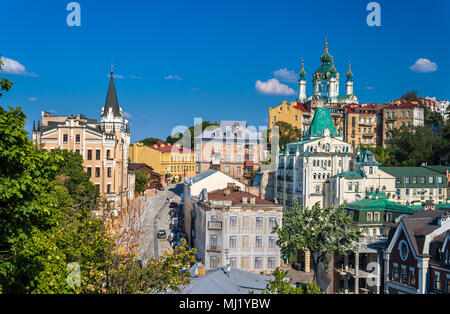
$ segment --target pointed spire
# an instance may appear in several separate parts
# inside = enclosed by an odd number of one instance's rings
[[[37,131],[36,130],[35,126],[35,122],[33,119],[33,132]]]
[[[302,65],[301,70],[299,76],[300,74],[300,80],[305,80],[306,73],[304,69],[304,60],[302,57]]]
[[[346,73],[347,79],[347,81],[351,81],[352,80],[353,74],[351,71],[351,63],[349,60],[349,65],[347,75]]]
[[[103,116],[107,115],[109,111],[109,108],[112,108],[112,113],[113,111],[114,116],[121,116],[119,107],[117,97],[114,81],[114,76],[113,69],[114,65],[111,65],[110,81],[107,94],[107,98],[105,104]]]

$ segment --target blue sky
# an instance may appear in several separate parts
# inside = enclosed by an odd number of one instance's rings
[[[68,0],[20,1],[3,1],[0,12],[0,27],[2,34],[0,45],[0,55],[24,66],[18,74],[0,73],[15,83],[15,87],[0,100],[0,106],[21,106],[28,117],[27,130],[31,131],[32,121],[39,119],[41,110],[51,111],[57,114],[82,114],[98,119],[106,97],[110,65],[115,64],[115,73],[125,78],[116,80],[119,103],[129,115],[133,141],[152,136],[165,139],[176,125],[192,126],[194,116],[213,121],[232,119],[248,121],[250,125],[261,126],[267,124],[268,108],[278,105],[282,100],[294,101],[297,95],[266,95],[257,90],[254,84],[259,80],[264,82],[276,77],[273,72],[284,68],[297,74],[300,69],[300,59],[304,58],[308,81],[306,94],[311,95],[312,72],[319,66],[326,35],[337,69],[343,78],[347,70],[347,64],[351,59],[356,95],[363,103],[385,102],[396,98],[410,90],[418,90],[419,95],[449,99],[450,45],[448,31],[450,27],[450,1],[444,0],[377,1],[381,6],[381,27],[369,27],[366,22],[368,0],[276,1],[214,0],[204,1],[80,0],[82,27],[68,27],[66,23]],[[427,73],[414,72],[409,68],[421,57],[437,64],[437,70]],[[297,84],[278,78],[281,83],[298,92]],[[344,79],[341,78],[341,93],[345,92]]]

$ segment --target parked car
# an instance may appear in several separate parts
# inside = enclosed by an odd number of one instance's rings
[[[160,191],[164,191],[164,188],[162,184],[160,183],[158,183],[156,187],[156,189],[158,189]]]
[[[166,238],[166,231],[164,230],[159,230],[157,234],[157,238],[159,239],[163,239]]]
[[[169,206],[171,208],[176,208],[178,205],[179,204],[175,202],[171,202]]]

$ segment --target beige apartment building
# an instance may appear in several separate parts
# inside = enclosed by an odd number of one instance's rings
[[[77,152],[83,156],[84,165],[92,183],[97,186],[100,192],[110,203],[114,209],[116,214],[128,206],[128,200],[133,197],[134,191],[129,190],[135,185],[132,181],[134,177],[128,170],[128,150],[130,142],[130,130],[128,121],[124,119],[122,108],[119,107],[112,73],[111,75],[106,102],[102,110],[100,124],[94,119],[89,119],[80,114],[76,116],[54,116],[50,113],[43,111],[37,127],[33,129],[33,141],[35,145],[47,150],[61,149]]]
[[[266,147],[266,141],[262,132],[253,127],[248,127],[246,121],[221,121],[220,126],[213,129],[207,129],[200,135],[195,137],[195,150],[197,167],[196,172],[197,174],[209,169],[219,170],[241,182],[248,183],[251,176],[252,171],[260,168],[267,152]]]
[[[424,125],[424,109],[417,104],[416,103],[408,102],[401,100],[396,100],[391,104],[383,107],[382,112],[382,119],[381,126],[382,130],[380,136],[379,144],[386,148],[387,141],[390,139],[392,131],[399,128],[404,127],[410,128]]]
[[[345,141],[352,145],[354,151],[359,145],[372,146],[376,146],[377,142],[377,110],[372,104],[366,105],[350,104],[345,106],[346,111],[345,115],[344,136]]]
[[[250,193],[244,192],[235,184],[229,184],[227,188],[209,193],[205,191],[195,203],[192,215],[194,229],[192,230],[194,246],[197,250],[199,259],[207,269],[214,269],[228,266],[256,273],[272,273],[276,268],[281,266],[281,259],[280,250],[276,243],[277,235],[271,233],[277,223],[281,227],[283,213],[282,206],[262,199]]]

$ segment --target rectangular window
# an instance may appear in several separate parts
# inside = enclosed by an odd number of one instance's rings
[[[380,221],[380,213],[376,212],[375,214],[374,212],[374,221],[378,221],[376,222]]]
[[[370,222],[372,221],[372,213],[367,213],[367,221]]]
[[[409,188],[406,188],[405,190],[405,194],[408,195],[410,194]]]
[[[217,268],[218,266],[218,260],[216,256],[211,256],[210,259],[210,268]]]
[[[230,159],[230,155],[226,155],[226,161],[229,162],[230,162],[231,158]]]
[[[412,177],[412,183],[415,184],[417,183],[417,177]]]
[[[230,263],[230,265],[232,268],[236,268],[236,257],[230,257],[229,261]]]
[[[236,236],[230,236],[229,240],[229,244],[230,248],[235,248],[236,246]]]
[[[434,180],[434,177],[430,176],[429,175],[428,180],[429,184],[433,184]]]
[[[231,228],[235,228],[237,225],[237,216],[231,216],[230,219],[230,226]]]
[[[89,177],[90,179],[92,175],[92,168],[91,167],[87,167],[87,173]]]
[[[438,177],[437,180],[439,184],[442,184],[443,182],[443,177]]]
[[[76,143],[80,143],[80,136],[78,133],[76,136]]]
[[[402,265],[401,268],[401,276],[400,274],[401,279],[401,283],[406,284],[408,283],[408,278],[407,273],[406,266]]]
[[[269,256],[268,261],[267,267],[270,269],[274,269],[275,267],[275,259],[274,257],[270,257]]]
[[[416,285],[415,270],[415,269],[411,267],[409,271],[409,284],[410,286],[414,286]]]
[[[420,182],[421,184],[425,184],[425,177],[420,177]]]
[[[100,177],[100,167],[96,167],[95,170],[95,177],[98,178]]]
[[[236,172],[237,174],[241,174],[241,167],[236,167]]]
[[[263,218],[261,217],[256,217],[256,228],[262,228],[263,226]]]
[[[100,150],[97,149],[96,152],[96,160],[100,160]]]
[[[110,159],[110,154],[111,152],[108,148],[107,153],[107,159]]]
[[[400,177],[396,177],[396,183],[399,184],[400,182]]]
[[[269,226],[270,228],[274,228],[276,225],[276,218],[274,217],[269,217]]]
[[[79,154],[80,154],[80,149],[76,149],[75,152]]]
[[[409,177],[405,177],[405,183],[408,184],[410,183],[410,178]]]
[[[441,282],[440,273],[436,272],[435,273],[434,287],[436,291],[440,291],[441,289]]]
[[[63,134],[63,143],[68,143],[68,134]]]
[[[262,258],[260,257],[255,257],[255,268],[258,269],[262,268]]]
[[[110,194],[111,192],[111,184],[107,184],[107,194]]]
[[[255,243],[256,247],[262,247],[262,236],[256,236],[256,241]]]
[[[225,173],[229,173],[230,172],[230,168],[231,167],[227,166],[225,168]]]
[[[269,247],[275,247],[276,245],[276,241],[275,236],[271,235],[270,237],[269,235]]]
[[[392,277],[392,281],[397,282],[399,281],[399,277],[398,266],[394,266],[393,268]]]

